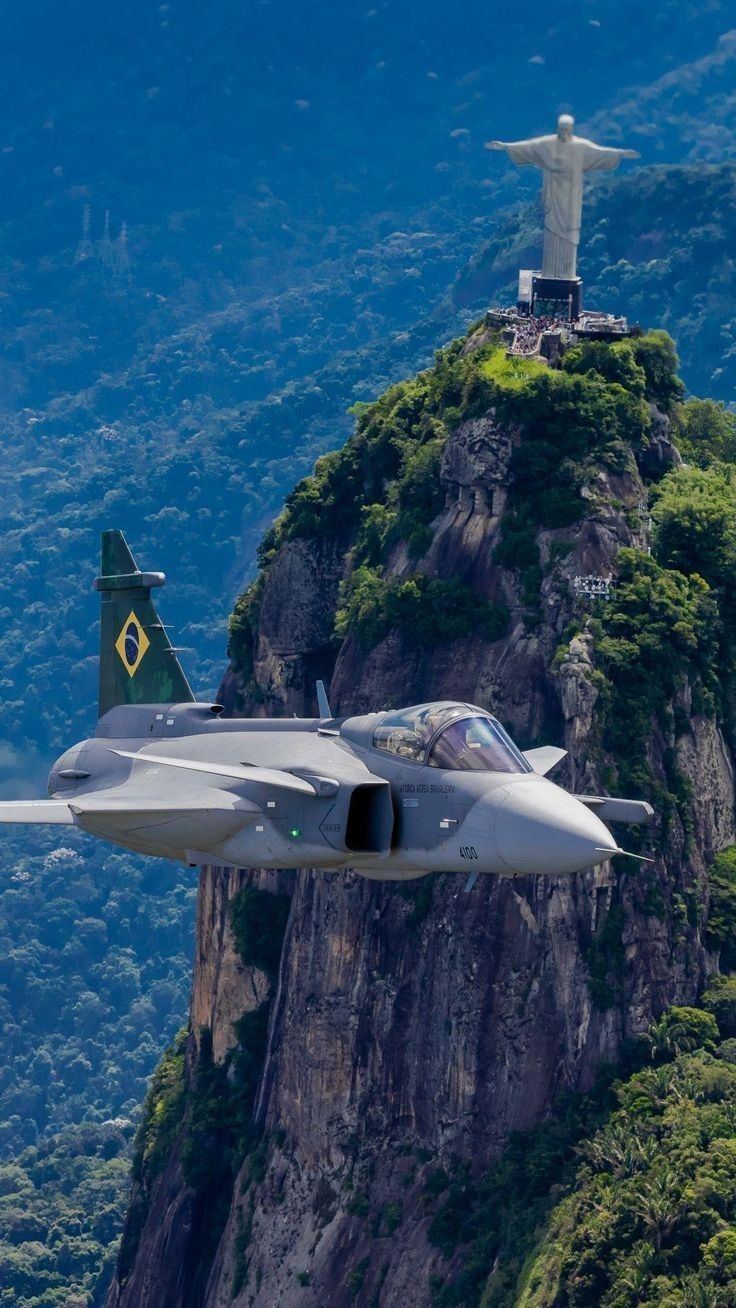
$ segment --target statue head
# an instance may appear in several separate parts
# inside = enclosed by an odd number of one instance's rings
[[[567,141],[572,137],[574,125],[574,118],[568,114],[561,114],[558,119],[558,124],[557,133],[560,140]]]

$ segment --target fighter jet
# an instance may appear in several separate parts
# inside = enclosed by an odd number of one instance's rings
[[[545,777],[566,753],[555,746],[520,751],[492,713],[468,703],[444,701],[341,719],[332,716],[322,682],[317,684],[319,717],[304,719],[224,719],[222,705],[196,701],[150,596],[165,581],[163,573],[139,571],[121,531],[105,531],[102,537],[102,567],[95,584],[101,595],[99,718],[93,737],[73,746],[54,764],[48,781],[49,799],[0,803],[0,822],[73,825],[121,848],[192,865],[353,869],[368,879],[405,881],[434,872],[468,873],[471,886],[479,873],[504,876],[573,874],[623,852],[603,822],[648,822],[654,810],[643,801],[570,794]]]

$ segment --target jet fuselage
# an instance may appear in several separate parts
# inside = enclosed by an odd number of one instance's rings
[[[429,728],[415,745],[416,759],[374,744],[390,735],[382,726],[392,713],[327,722],[317,719],[223,720],[206,704],[115,707],[99,721],[97,736],[73,747],[57,762],[48,780],[51,798],[65,801],[77,826],[124,848],[185,862],[268,867],[354,867],[364,875],[385,879],[406,879],[438,871],[514,875],[572,873],[601,862],[617,853],[617,843],[601,820],[584,803],[537,773],[487,713],[468,705],[419,706],[417,713],[435,717],[465,741],[482,726],[481,736],[493,732],[505,770],[475,767],[484,748],[471,739],[466,756],[451,755],[452,768],[430,763],[443,727]],[[402,728],[388,744],[402,749]]]

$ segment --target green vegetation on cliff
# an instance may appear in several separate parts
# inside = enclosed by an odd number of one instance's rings
[[[592,1094],[568,1097],[549,1122],[524,1135],[515,1135],[499,1163],[478,1182],[461,1168],[452,1176],[432,1174],[426,1201],[437,1200],[428,1239],[457,1264],[455,1272],[434,1278],[434,1308],[624,1308],[660,1304],[673,1308],[729,1308],[736,1292],[736,1040],[736,983],[721,977],[702,998],[703,1008],[672,1008],[627,1055],[629,1071],[616,1081],[610,1068]]]
[[[514,1301],[518,1308],[615,1308],[625,1305],[661,1304],[664,1308],[686,1308],[696,1304],[727,1308],[736,1300],[736,1050],[731,1039],[720,1045],[706,1038],[696,1052],[679,1054],[672,1063],[643,1070],[616,1088],[617,1107],[602,1127],[578,1148],[583,1160],[576,1169],[571,1194],[555,1206],[537,1251],[523,1274]],[[483,1302],[497,1303],[491,1282]]]
[[[601,724],[602,744],[616,761],[616,785],[639,787],[655,801],[665,824],[673,805],[679,805],[680,815],[687,823],[687,795],[679,794],[674,759],[667,787],[654,779],[644,744],[654,721],[673,738],[690,729],[682,695],[687,688],[690,714],[717,715],[731,741],[736,739],[736,466],[720,461],[723,453],[722,430],[730,425],[730,415],[715,405],[700,414],[697,444],[692,443],[703,466],[685,465],[671,469],[652,489],[652,556],[627,548],[618,554],[616,586],[609,601],[600,607],[587,626],[594,637],[603,711]],[[679,717],[674,706],[680,697]]]
[[[586,507],[575,492],[583,483],[589,460],[619,468],[633,450],[643,447],[651,423],[646,401],[652,401],[667,413],[683,391],[676,375],[677,359],[671,340],[661,331],[611,345],[588,343],[569,351],[559,372],[530,361],[507,359],[505,349],[493,334],[479,345],[472,340],[478,329],[438,352],[433,368],[387,390],[375,403],[356,406],[356,431],[343,448],[319,460],[312,475],[301,482],[286,499],[285,508],[261,546],[260,558],[266,564],[281,544],[297,536],[341,538],[352,544],[356,562],[382,563],[396,541],[430,543],[424,534],[444,505],[440,476],[442,451],[450,431],[470,419],[493,411],[501,424],[524,431],[513,471],[516,498],[530,499],[536,526],[569,525]]]
[[[261,970],[273,981],[278,971],[284,936],[290,908],[290,898],[286,895],[272,893],[253,886],[244,886],[231,901],[229,911],[230,924],[236,949],[243,963]]]
[[[664,719],[686,674],[700,691],[699,711],[713,711],[717,680],[717,638],[718,608],[708,585],[697,573],[686,576],[676,570],[663,568],[655,559],[632,548],[619,551],[617,584],[611,599],[589,625],[595,637],[596,661],[604,676],[599,682],[604,696],[604,745],[617,761],[620,782],[649,789],[653,783],[646,755],[646,739],[654,718]]]
[[[712,948],[719,950],[721,967],[728,972],[736,971],[736,846],[716,854],[709,876],[710,904],[707,925],[707,940]]]
[[[143,1107],[142,1118],[135,1137],[132,1167],[134,1181],[143,1182],[144,1178],[150,1183],[161,1173],[168,1159],[181,1123],[186,1094],[186,1078],[185,1065],[188,1028],[182,1028],[157,1067],[148,1090]]]
[[[541,573],[537,535],[540,529],[568,527],[590,512],[588,484],[602,466],[614,473],[628,469],[649,438],[652,404],[670,414],[682,396],[673,344],[664,332],[653,332],[611,345],[590,342],[567,352],[559,371],[532,361],[509,360],[497,335],[478,327],[437,353],[434,366],[412,380],[391,387],[372,404],[356,406],[356,431],[343,448],[318,460],[314,472],[295,488],[260,548],[261,575],[237,602],[230,627],[230,652],[242,683],[252,688],[253,644],[265,577],[280,548],[296,539],[331,543],[346,556],[346,569],[333,621],[336,641],[354,633],[366,648],[375,645],[393,629],[422,645],[435,645],[472,634],[491,641],[505,634],[509,616],[505,601],[476,593],[468,583],[473,560],[447,576],[432,575],[437,567],[424,559],[446,499],[441,463],[449,434],[464,422],[486,416],[517,438],[510,461],[512,492],[494,559],[518,576],[528,622],[535,622]],[[392,571],[402,549],[412,562],[412,570]]]
[[[341,592],[341,606],[335,614],[335,635],[342,639],[352,633],[369,649],[394,630],[409,634],[425,648],[476,634],[489,641],[501,638],[507,629],[509,616],[506,606],[479,603],[477,595],[467,586],[418,573],[402,579],[384,579],[379,568],[360,566],[351,573]]]

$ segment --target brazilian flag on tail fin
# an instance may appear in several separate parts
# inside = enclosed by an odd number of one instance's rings
[[[114,706],[139,703],[154,704],[194,702],[193,694],[150,597],[152,588],[165,584],[163,573],[141,572],[134,561],[122,532],[110,529],[102,533],[101,574],[94,583],[101,594],[101,617],[98,713],[100,717]]]

